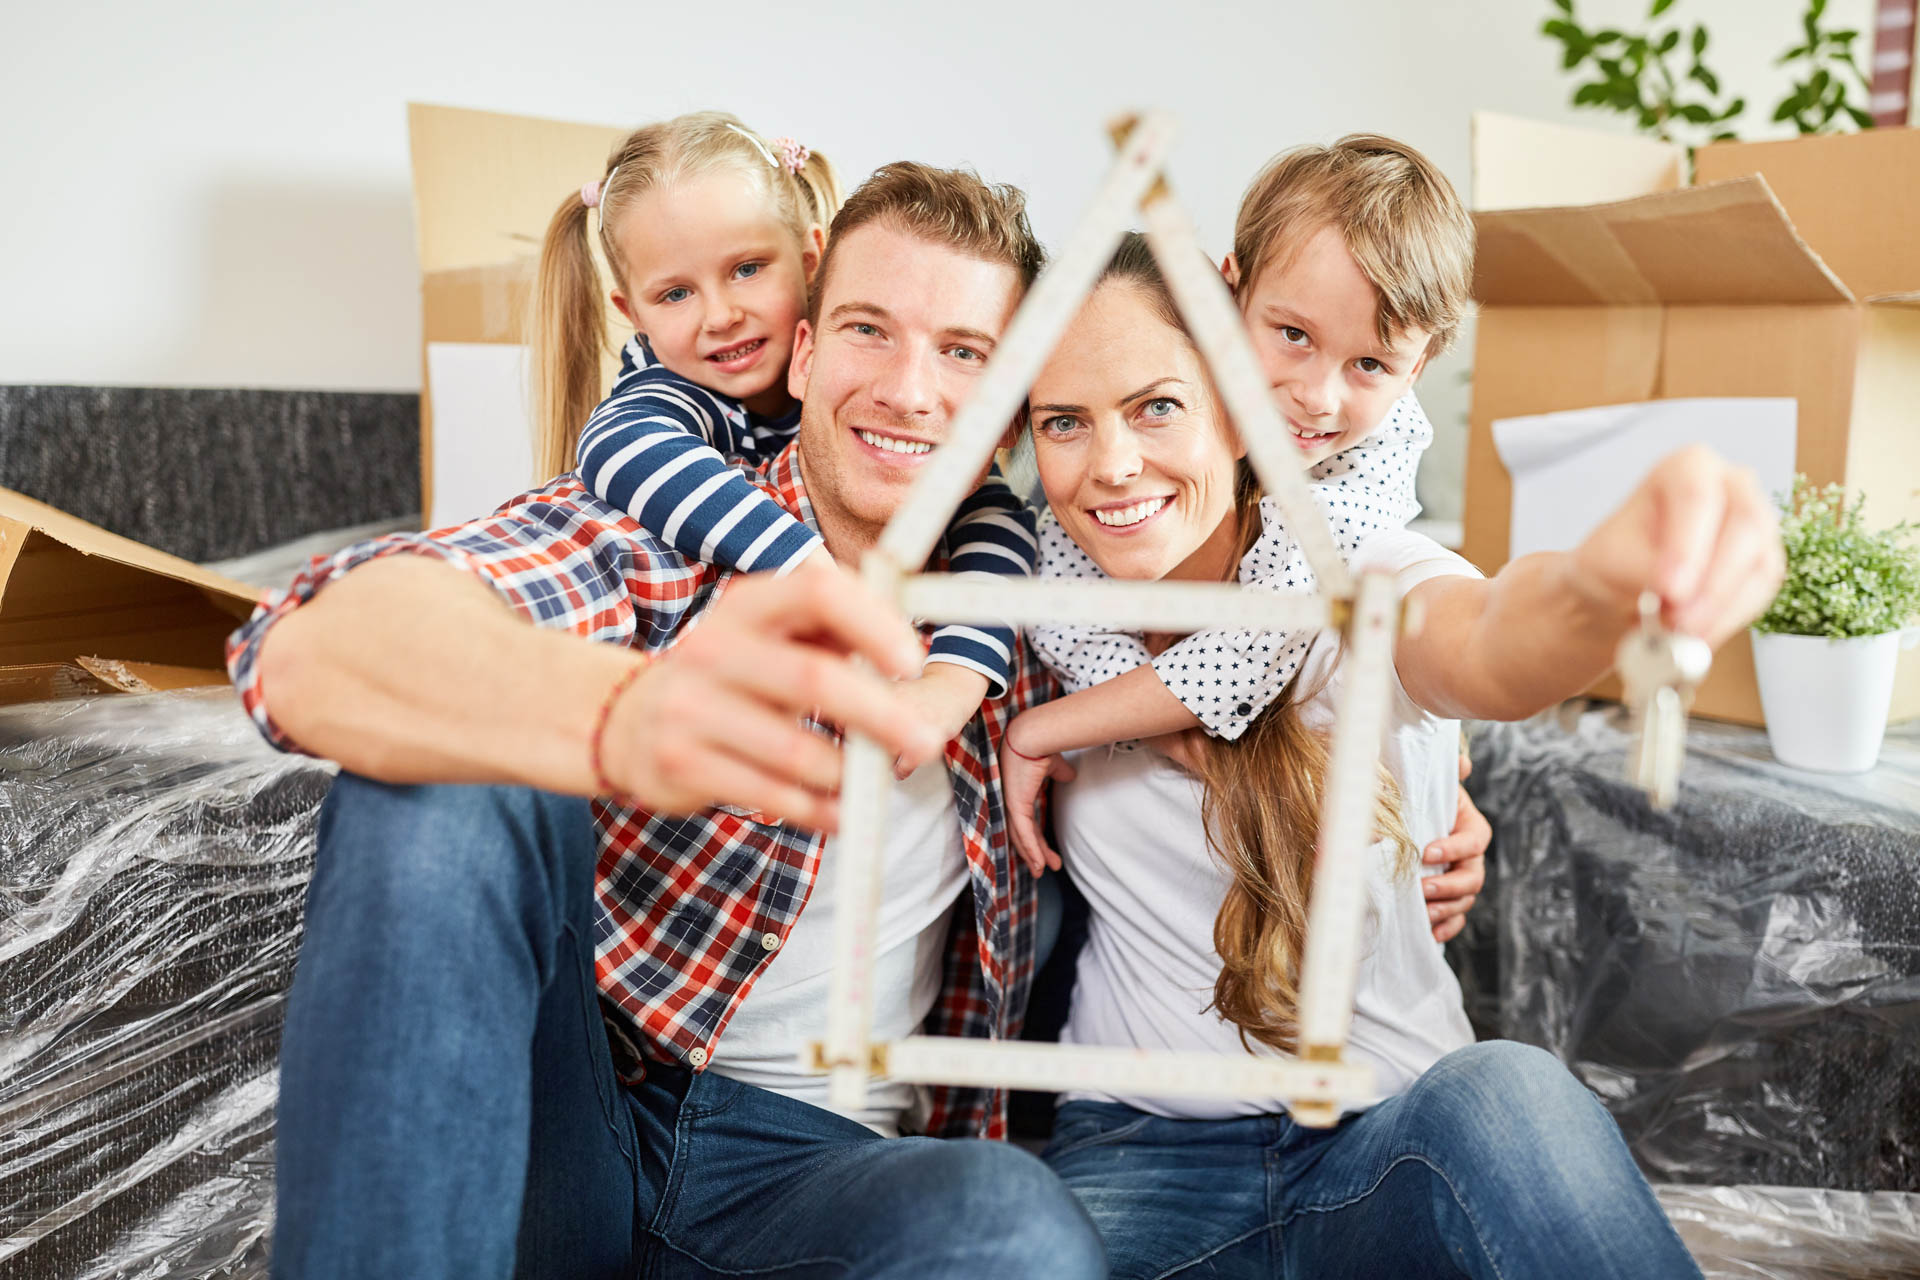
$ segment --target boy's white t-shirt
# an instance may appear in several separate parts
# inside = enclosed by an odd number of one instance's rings
[[[1091,904],[1090,936],[1079,958],[1071,1012],[1061,1038],[1066,1043],[1244,1054],[1237,1028],[1210,1010],[1219,964],[1213,924],[1233,878],[1204,839],[1201,783],[1150,747],[1127,743],[1078,753],[1076,781],[1056,785],[1054,821],[1066,867]],[[1367,875],[1370,906],[1349,1044],[1352,1055],[1374,1067],[1375,1096],[1346,1106],[1355,1111],[1401,1091],[1443,1055],[1473,1042],[1457,981],[1433,937],[1417,868],[1395,875],[1386,844],[1375,846]],[[1451,831],[1457,811],[1459,726],[1414,704],[1395,677],[1382,759],[1400,786],[1405,822],[1417,850]],[[1401,593],[1435,577],[1480,576],[1469,563],[1421,535],[1395,528],[1374,533],[1356,551],[1351,568],[1392,571]],[[1328,632],[1315,641],[1296,678],[1313,694],[1300,708],[1308,728],[1330,728],[1341,680],[1338,636]],[[1228,1100],[1078,1093],[1066,1097],[1116,1101],[1159,1116],[1221,1118],[1282,1111],[1280,1098]],[[1253,1053],[1274,1053],[1255,1040]]]
[[[935,759],[892,788],[886,820],[882,898],[875,936],[873,1040],[890,1042],[918,1031],[938,997],[953,907],[967,885],[969,875],[949,773],[943,761]],[[827,1025],[840,859],[840,840],[830,836],[824,843],[814,887],[786,939],[729,1020],[707,1069],[828,1110],[828,1077],[801,1069],[803,1046],[824,1037]],[[918,1090],[910,1084],[877,1080],[868,1085],[865,1108],[847,1115],[887,1137],[898,1136],[903,1118],[919,1104]]]

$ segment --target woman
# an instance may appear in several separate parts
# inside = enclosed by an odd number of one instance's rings
[[[1671,457],[1577,551],[1518,559],[1489,582],[1433,543],[1400,529],[1374,535],[1357,550],[1355,568],[1386,570],[1427,622],[1398,648],[1386,763],[1399,785],[1382,805],[1370,917],[1349,1053],[1373,1066],[1380,1097],[1356,1103],[1331,1131],[1295,1126],[1278,1098],[1226,1105],[1175,1099],[1068,1094],[1046,1156],[1101,1226],[1117,1276],[1216,1275],[1698,1275],[1605,1112],[1549,1054],[1507,1042],[1472,1045],[1453,978],[1429,936],[1410,851],[1451,822],[1455,717],[1516,718],[1578,692],[1607,667],[1643,588],[1660,592],[1668,622],[1717,643],[1761,609],[1781,575],[1771,512],[1749,479],[1697,449]],[[1086,751],[1070,766],[1057,753],[1079,747],[1070,697],[1028,713],[1009,729],[1007,764],[1057,777],[1056,835],[1093,912],[1064,1041],[1267,1054],[1293,1049],[1293,991],[1331,700],[1340,678],[1337,638],[1315,643],[1290,692],[1237,742],[1179,745],[1194,772],[1140,746]],[[1113,578],[1245,581],[1242,558],[1270,517],[1150,258],[1137,241],[1123,248],[1033,388],[1031,422],[1041,479],[1062,534]],[[1356,270],[1353,287],[1323,300],[1313,322],[1328,331],[1367,329],[1378,301]],[[1152,516],[1116,526],[1110,513],[1142,510]]]

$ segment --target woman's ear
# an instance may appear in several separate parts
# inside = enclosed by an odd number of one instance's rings
[[[824,254],[825,232],[817,223],[809,227],[803,239],[802,261],[804,281],[811,286]]]
[[[1222,258],[1220,270],[1231,292],[1237,291],[1239,286],[1239,270],[1238,265],[1233,254],[1230,252]]]

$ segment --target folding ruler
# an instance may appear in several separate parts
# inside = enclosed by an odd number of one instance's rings
[[[866,582],[908,615],[930,621],[1020,625],[1046,621],[1175,632],[1228,627],[1298,631],[1339,627],[1347,633],[1346,671],[1336,715],[1301,970],[1298,1057],[1203,1054],[917,1036],[889,1043],[872,1042],[874,944],[892,758],[874,740],[850,733],[844,743],[835,948],[826,1039],[808,1046],[804,1065],[829,1074],[832,1105],[849,1111],[862,1105],[869,1079],[1039,1089],[1086,1088],[1119,1093],[1284,1099],[1302,1124],[1332,1125],[1343,1101],[1369,1096],[1371,1071],[1345,1059],[1366,901],[1365,883],[1400,602],[1387,574],[1350,575],[1307,483],[1224,282],[1201,251],[1191,221],[1169,194],[1162,172],[1173,131],[1168,116],[1151,113],[1114,126],[1118,157],[1064,249],[1035,281],[971,395],[860,570]],[[1059,339],[1138,211],[1150,246],[1247,449],[1248,459],[1315,572],[1317,592],[1289,596],[1230,584],[1094,581],[979,582],[904,569],[925,564],[953,511],[968,493]]]

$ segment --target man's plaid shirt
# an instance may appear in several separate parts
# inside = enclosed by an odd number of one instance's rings
[[[729,807],[678,819],[598,800],[593,806],[599,837],[596,973],[617,1051],[629,1080],[643,1075],[646,1058],[703,1068],[755,978],[784,944],[816,877],[823,837],[762,822]],[[429,533],[402,533],[374,539],[312,562],[282,591],[269,596],[228,642],[228,666],[247,712],[275,747],[297,749],[269,716],[256,664],[261,640],[275,623],[340,575],[372,558],[403,553],[434,556],[476,575],[536,625],[567,629],[597,641],[663,651],[723,593],[732,573],[687,559],[593,496],[570,474],[512,500],[488,517]],[[971,875],[973,910],[956,912],[938,1001],[925,1026],[927,1033],[1011,1040],[1019,1032],[1033,975],[1036,928],[1035,882],[1008,846],[998,766],[1001,737],[1010,719],[1052,694],[1049,678],[1023,642],[1017,646],[1009,693],[987,702],[945,753]],[[944,1136],[1005,1137],[1005,1092],[941,1087],[935,1090],[927,1131]],[[793,446],[764,466],[759,481],[779,502],[817,531]]]

